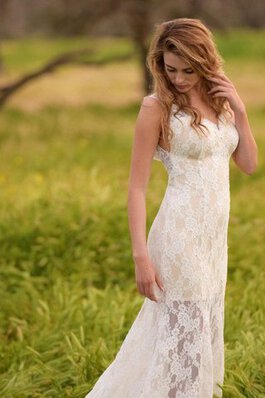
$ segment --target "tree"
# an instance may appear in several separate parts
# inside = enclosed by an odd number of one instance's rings
[[[106,18],[114,18],[116,13],[123,13],[128,29],[127,34],[132,40],[135,46],[136,52],[139,57],[143,77],[144,91],[148,93],[151,83],[151,77],[146,67],[146,59],[148,48],[148,40],[151,28],[151,18],[152,10],[158,2],[155,0],[102,0],[99,2],[96,0],[77,0],[73,2],[70,0],[59,0],[57,7],[50,6],[46,11],[49,22],[53,28],[57,27],[60,32],[70,36],[77,35],[91,34],[98,23]]]
[[[9,0],[0,0],[0,72],[3,71],[4,67],[3,57],[2,55],[1,46],[1,42],[3,34],[3,31],[1,27],[3,26],[3,22],[7,11],[8,1]]]
[[[107,61],[85,60],[81,58],[85,55],[92,55],[91,49],[82,49],[62,54],[54,58],[45,64],[41,67],[35,70],[20,77],[13,82],[6,85],[0,87],[0,107],[2,107],[11,96],[21,88],[30,82],[39,78],[47,74],[53,73],[56,70],[63,65],[70,64],[79,64],[91,66],[92,65],[103,65]],[[130,56],[126,55],[124,56],[116,57],[111,60],[113,61],[120,61],[127,60]],[[108,60],[107,63],[112,62]]]

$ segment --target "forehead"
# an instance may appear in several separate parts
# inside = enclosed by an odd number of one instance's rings
[[[178,56],[171,52],[165,51],[163,55],[164,61],[167,64],[177,69],[182,68],[188,68],[192,66],[186,62],[182,57]]]

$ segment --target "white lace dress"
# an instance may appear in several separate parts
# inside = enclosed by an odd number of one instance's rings
[[[212,398],[214,393],[221,398],[224,373],[224,343],[223,339],[224,317],[224,303],[227,274],[227,236],[230,206],[229,160],[239,141],[239,135],[232,122],[227,122],[222,115],[217,125],[206,118],[203,123],[209,130],[209,136],[201,139],[190,125],[191,116],[183,112],[178,113],[178,119],[173,116],[173,108],[170,122],[174,133],[171,143],[170,153],[158,145],[153,158],[162,162],[168,173],[168,184],[161,205],[148,234],[147,244],[150,257],[159,272],[165,288],[164,294],[157,288],[158,303],[145,298],[142,306],[115,358],[85,398]]]

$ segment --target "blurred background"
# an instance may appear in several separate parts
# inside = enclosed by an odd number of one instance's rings
[[[265,225],[264,199],[265,185],[264,169],[265,81],[265,2],[260,0],[201,1],[139,0],[0,0],[0,141],[1,148],[0,183],[0,396],[5,398],[54,397],[84,397],[102,372],[114,358],[144,300],[136,288],[128,228],[126,202],[131,150],[135,121],[143,96],[151,92],[151,80],[145,64],[150,39],[156,23],[179,17],[199,18],[212,30],[218,48],[224,60],[224,71],[234,83],[246,106],[252,131],[259,148],[259,167],[251,177],[244,174],[230,161],[231,208],[228,243],[229,257],[226,302],[225,344],[226,366],[224,398],[265,398],[264,336],[264,259]],[[167,176],[161,162],[154,162],[147,197],[147,229],[151,225],[161,202],[167,181]]]

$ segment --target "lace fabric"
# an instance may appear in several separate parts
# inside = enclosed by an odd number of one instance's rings
[[[212,398],[213,394],[222,397],[222,386],[224,374],[224,343],[223,339],[224,317],[224,303],[227,272],[228,249],[227,240],[230,206],[229,173],[229,160],[239,141],[239,135],[234,125],[221,118],[219,127],[211,121],[204,119],[210,134],[202,139],[190,125],[190,115],[180,113],[178,119],[174,117],[173,107],[170,124],[174,133],[170,143],[170,152],[165,150],[158,145],[152,158],[162,162],[168,173],[168,184],[158,212],[149,231],[147,241],[148,253],[161,278],[165,288],[163,293],[155,284],[154,289],[158,299],[157,303],[145,298],[142,306],[115,358],[98,380],[93,388],[84,398],[175,398]]]

